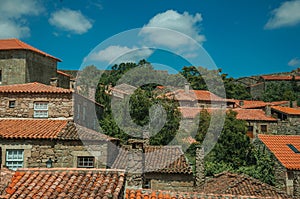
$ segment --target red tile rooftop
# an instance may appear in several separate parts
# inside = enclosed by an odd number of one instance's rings
[[[192,170],[180,146],[146,146],[145,149],[145,172],[150,172],[169,173],[173,173],[192,174]],[[121,147],[118,155],[111,168],[124,169],[127,167],[128,161],[128,157],[130,152],[129,148]],[[142,165],[137,165],[136,165],[138,169]]]
[[[258,137],[266,146],[275,156],[279,161],[282,165],[288,169],[295,170],[300,170],[300,153],[296,153],[287,145],[291,144],[296,150],[300,150],[300,136],[298,135],[267,135],[259,134]]]
[[[275,187],[262,182],[249,176],[242,174],[238,174],[227,172],[223,172],[216,175],[212,178],[207,180],[205,183],[203,190],[205,193],[222,194],[227,194],[247,196],[260,197],[280,198],[284,199],[291,198],[286,193],[282,191],[278,191]]]
[[[101,141],[115,139],[98,132],[94,131],[73,123],[73,122],[65,120],[36,119],[0,119],[0,138],[3,139],[48,139],[71,140],[96,140]]]
[[[0,51],[7,50],[27,50],[35,52],[47,57],[49,57],[56,60],[60,62],[61,60],[40,50],[29,45],[23,42],[18,39],[14,38],[10,39],[0,39]]]
[[[56,168],[46,169],[48,168],[38,169],[18,169],[15,173],[9,184],[5,190],[6,191],[5,198],[14,199],[21,198],[19,199],[31,198],[36,199],[41,198],[45,199],[52,198],[58,198],[62,199],[65,198],[80,199],[101,198],[105,199],[112,198],[120,198],[122,197],[125,180],[125,176],[124,171],[120,170],[100,169],[89,169],[67,168]]]
[[[125,199],[275,199],[272,197],[266,197],[246,196],[235,195],[225,194],[212,194],[193,192],[184,192],[166,191],[158,190],[140,189],[136,190],[130,189],[126,189],[125,195]]]
[[[32,82],[34,83],[18,84],[8,85],[0,86],[0,93],[53,93],[64,94],[62,93],[71,94],[73,90],[61,88],[43,84],[36,82]]]
[[[240,120],[245,120],[250,121],[248,120],[255,121],[264,121],[275,122],[278,120],[270,116],[267,116],[263,110],[259,109],[233,109],[233,111],[237,113],[237,114],[236,118]]]
[[[218,101],[216,102],[222,101],[224,102],[229,100],[230,101],[229,99],[225,99],[218,96],[214,94],[209,91],[205,90],[189,90],[188,92],[184,91],[186,90],[180,89],[174,92],[170,92],[164,95],[168,98],[170,99],[174,98],[179,101]]]
[[[65,76],[70,77],[71,79],[72,76],[62,71],[58,70],[57,69],[57,73],[62,75]]]
[[[284,75],[262,75],[264,76],[260,76],[265,80],[274,81],[278,80],[277,81],[283,80],[284,81],[288,81],[293,79],[294,76],[295,78],[295,80],[300,80],[300,76],[296,76]]]
[[[300,115],[300,109],[293,108],[287,107],[275,106],[271,106],[272,109],[286,114],[291,115]]]

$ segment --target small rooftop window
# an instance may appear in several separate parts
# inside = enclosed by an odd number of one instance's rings
[[[287,144],[287,145],[292,151],[296,153],[300,153],[300,152],[295,146],[291,144]]]

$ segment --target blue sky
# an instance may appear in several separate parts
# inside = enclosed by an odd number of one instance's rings
[[[0,38],[9,38],[16,37],[29,44],[63,60],[58,66],[61,69],[77,69],[86,64],[95,64],[100,68],[104,68],[111,63],[123,60],[136,60],[140,58],[179,69],[184,65],[192,64],[205,66],[214,65],[233,77],[237,77],[293,70],[300,66],[300,0],[285,1],[281,0],[190,0],[187,1],[177,0],[168,1],[164,0],[137,0],[125,1],[89,0],[85,1],[77,0],[54,0],[43,1],[27,0],[25,4],[20,0],[0,0]],[[159,27],[160,29],[151,30],[151,27]],[[194,42],[200,45],[196,47]]]

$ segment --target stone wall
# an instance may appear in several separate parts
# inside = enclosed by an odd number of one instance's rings
[[[39,82],[48,85],[50,84],[50,79],[57,76],[57,60],[56,60],[52,58],[46,57],[37,53],[30,51],[26,51],[26,83],[31,82]]]
[[[72,94],[33,94],[17,94],[1,93],[0,96],[1,101],[0,104],[0,117],[15,118],[33,118],[34,110],[34,102],[38,101],[39,102],[43,101],[44,102],[48,102],[48,118],[55,118],[60,117],[69,118],[73,117],[73,109]],[[9,101],[15,101],[15,108],[9,108]]]
[[[271,125],[270,126],[270,132],[271,134],[280,135],[300,135],[300,121],[292,123],[288,121],[278,121],[278,123]]]
[[[68,89],[70,88],[70,76],[68,76],[57,73],[58,81],[58,87],[60,87]]]
[[[49,85],[50,83],[50,78],[57,76],[56,72],[57,68],[57,60],[53,59],[54,58],[47,57],[35,52],[26,50],[10,50],[6,51],[0,51],[0,70],[2,70],[2,85],[18,84],[23,83],[34,82],[38,82]]]
[[[154,190],[163,190],[182,191],[194,191],[194,179],[193,174],[173,174],[153,173],[146,173],[145,176],[146,182],[148,178],[150,183],[150,188]]]
[[[1,85],[21,84],[26,82],[26,59],[25,52],[21,51],[15,51],[11,50],[13,51],[0,51],[0,68],[2,75]]]
[[[107,156],[108,149],[107,146],[107,142],[90,142],[88,147],[83,145],[81,141],[44,140],[43,140],[16,140],[0,140],[0,147],[2,147],[2,165],[5,165],[6,149],[24,149],[24,168],[31,168],[46,167],[46,162],[50,157],[53,161],[53,167],[64,167],[68,168],[77,167],[77,156],[95,156],[95,168],[106,168]],[[87,142],[84,143],[87,144]]]
[[[98,121],[101,117],[103,113],[103,106],[81,95],[75,93],[73,96],[74,106],[74,121],[82,126],[98,131],[99,130],[99,126]]]

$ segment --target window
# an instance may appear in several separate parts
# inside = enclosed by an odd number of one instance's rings
[[[9,101],[9,108],[15,108],[15,100],[11,100],[13,101]]]
[[[287,145],[294,153],[298,153],[299,155],[300,151],[292,144],[287,144]]]
[[[262,125],[260,126],[261,128],[261,132],[267,132],[267,125]]]
[[[10,149],[6,150],[6,165],[9,169],[16,170],[17,168],[21,168],[23,167],[24,155],[24,150],[23,150]]]
[[[248,126],[248,132],[253,132],[253,126]]]
[[[37,118],[47,118],[48,116],[48,102],[35,102],[34,105],[34,117]]]
[[[79,156],[77,159],[77,167],[80,168],[94,168],[94,162],[95,158],[91,156],[87,156],[83,157],[84,156]]]

